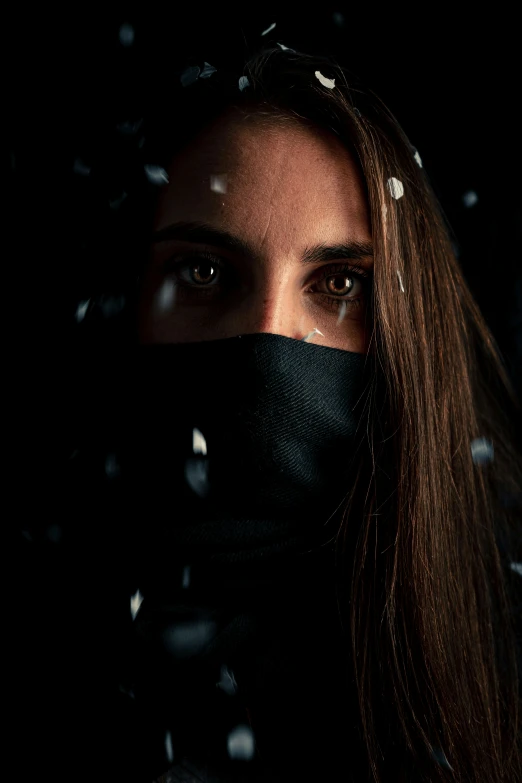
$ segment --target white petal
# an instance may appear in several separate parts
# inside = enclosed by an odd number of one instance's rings
[[[301,341],[309,342],[316,334],[320,334],[321,336],[325,336],[316,328],[315,328],[310,332],[304,337],[303,337]]]
[[[255,749],[255,744],[252,729],[248,726],[244,724],[235,727],[228,735],[227,744],[228,751],[230,758],[235,759],[249,760],[253,757]]]
[[[322,85],[326,87],[331,89],[335,87],[335,81],[334,79],[330,79],[326,77],[319,71],[315,71],[315,75]]]
[[[423,166],[421,158],[418,152],[419,151],[415,151],[414,157],[416,161],[420,168],[424,167]]]
[[[227,193],[227,177],[226,173],[221,175],[210,175],[210,188],[213,192],[220,193]]]
[[[167,172],[162,168],[158,165],[150,164],[146,164],[144,167],[145,173],[149,181],[153,184],[157,185],[161,185],[169,182],[169,178]]]
[[[180,77],[180,80],[183,87],[188,86],[193,83],[197,80],[201,72],[199,66],[188,66],[183,72]]]
[[[494,449],[491,441],[484,437],[474,439],[471,443],[471,450],[473,462],[476,464],[485,464],[493,461],[494,455]]]
[[[143,600],[143,596],[138,589],[137,592],[131,597],[130,602],[130,607],[132,619],[134,620],[138,612],[140,607]]]
[[[239,87],[240,91],[242,91],[250,85],[249,81],[247,77],[242,75],[239,79]]]
[[[199,78],[208,78],[214,73],[215,73],[217,69],[208,63],[204,61],[204,67],[200,74],[199,73]]]
[[[134,41],[134,29],[130,23],[125,23],[120,26],[119,32],[119,39],[122,45],[127,47],[132,45]]]
[[[207,454],[207,446],[206,441],[202,433],[197,428],[193,428],[193,452],[196,454]]]
[[[76,312],[76,318],[77,322],[81,322],[85,316],[91,299],[89,299],[79,303]]]
[[[273,23],[264,31],[260,34],[263,36],[267,34],[276,27],[276,23]]]
[[[471,189],[464,194],[462,198],[465,206],[469,208],[474,206],[478,201],[478,196],[476,192]]]
[[[400,272],[397,269],[398,280],[399,278],[400,288],[401,292],[404,292],[405,289],[404,289]]]
[[[404,193],[404,188],[402,182],[394,177],[390,177],[387,182],[387,186],[391,195],[394,199],[398,199],[402,197]]]

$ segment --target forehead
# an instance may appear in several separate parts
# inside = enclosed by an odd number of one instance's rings
[[[362,240],[368,232],[368,212],[363,179],[353,153],[329,130],[307,126],[296,119],[289,121],[231,111],[221,117],[194,138],[190,144],[174,157],[168,169],[169,185],[160,196],[154,227],[159,229],[176,220],[205,220],[214,222],[236,232],[249,233],[252,239],[270,223],[280,240],[294,241],[297,235],[310,234],[309,239],[318,240],[317,233],[341,233],[340,239],[346,239],[346,232]]]

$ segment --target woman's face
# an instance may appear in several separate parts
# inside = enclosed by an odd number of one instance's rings
[[[161,193],[155,218],[153,239],[144,278],[139,311],[140,341],[146,343],[173,343],[211,340],[258,332],[279,334],[299,341],[315,329],[320,330],[310,338],[314,343],[360,353],[368,351],[372,255],[369,215],[362,178],[350,152],[329,132],[249,118],[230,112],[207,129],[173,160],[168,170],[169,183]],[[366,280],[349,269],[357,266],[370,274]]]

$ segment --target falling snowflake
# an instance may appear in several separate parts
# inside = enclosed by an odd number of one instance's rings
[[[130,23],[123,23],[119,30],[119,37],[120,43],[124,46],[128,47],[132,45],[134,41],[135,33],[133,28]]]
[[[130,609],[133,621],[138,613],[138,612],[143,601],[143,597],[140,591],[141,590],[137,590],[135,594],[130,598]]]
[[[106,476],[110,479],[117,478],[120,474],[120,467],[115,454],[112,453],[107,455],[105,462],[105,470]]]
[[[241,76],[239,79],[238,85],[241,92],[242,91],[248,87],[250,83],[249,82],[248,78],[245,76]]]
[[[321,332],[316,328],[313,329],[313,330],[309,332],[306,336],[301,339],[301,341],[308,342],[317,334],[319,334],[322,336],[324,336],[322,332]]]
[[[157,312],[162,313],[169,311],[172,309],[175,302],[176,294],[176,282],[170,279],[166,279],[156,294],[155,299],[155,308]]]
[[[404,289],[401,275],[399,270],[397,270],[398,280],[399,278],[400,289],[403,293],[405,289]]]
[[[332,16],[334,22],[337,26],[341,27],[344,25],[345,19],[343,14],[339,12],[334,12]]]
[[[210,188],[213,192],[220,193],[227,193],[227,177],[226,173],[221,175],[210,175]]]
[[[150,182],[155,185],[161,185],[169,182],[169,178],[167,172],[163,168],[158,165],[150,164],[146,164],[144,167],[145,174]]]
[[[73,171],[77,174],[83,176],[89,176],[91,169],[82,159],[76,158],[73,165]]]
[[[511,569],[513,570],[522,576],[522,563],[515,562],[511,562],[510,565]]]
[[[282,49],[280,50],[294,52],[295,54],[295,50],[288,47],[280,43],[276,44]]]
[[[337,325],[339,325],[343,320],[346,314],[347,308],[347,301],[342,301],[339,310],[339,315],[337,319]]]
[[[220,680],[216,683],[216,687],[218,687],[222,690],[229,695],[234,695],[237,691],[237,683],[235,679],[234,674],[226,665],[222,665],[220,675]]]
[[[494,453],[493,445],[491,441],[484,437],[474,439],[471,443],[471,450],[473,462],[478,465],[488,463],[493,461]]]
[[[404,188],[402,182],[394,177],[392,177],[387,180],[387,186],[390,193],[393,198],[397,200],[401,198],[404,194]]]
[[[472,190],[470,190],[463,194],[462,198],[464,205],[468,208],[472,207],[478,203],[478,196],[476,192]]]
[[[77,307],[75,315],[77,322],[81,322],[84,318],[87,312],[90,303],[90,299],[79,302]]]
[[[193,428],[193,452],[196,454],[200,454],[207,455],[207,446],[206,441],[202,433],[197,428]]]
[[[249,760],[253,758],[255,749],[255,745],[253,733],[250,727],[244,724],[240,724],[229,733],[227,740],[227,747],[230,758],[234,759]]]
[[[212,74],[216,72],[217,69],[208,63],[204,61],[204,66],[199,75],[199,78],[203,79],[204,78],[209,78]]]
[[[276,23],[272,23],[266,30],[261,33],[261,36],[263,36],[267,34],[273,30],[276,26]]]
[[[335,81],[334,79],[330,79],[324,76],[319,70],[315,71],[315,75],[316,77],[322,85],[332,90],[335,86]]]
[[[173,748],[172,737],[171,732],[167,730],[165,736],[165,750],[168,763],[172,763],[174,759],[174,753]]]
[[[421,169],[423,166],[422,161],[418,151],[416,150],[415,149],[414,158]]]
[[[190,574],[191,570],[189,565],[188,565],[183,568],[182,581],[182,588],[184,589],[188,589],[190,585]]]

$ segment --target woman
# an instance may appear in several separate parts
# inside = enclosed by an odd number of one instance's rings
[[[504,504],[501,498],[521,492],[522,465],[510,432],[509,406],[517,405],[497,347],[469,291],[454,253],[448,230],[417,153],[387,108],[330,60],[273,48],[250,59],[241,73],[224,73],[207,63],[193,64],[180,73],[178,92],[148,125],[146,174],[159,196],[153,202],[153,231],[137,304],[139,359],[134,388],[141,390],[132,442],[115,422],[113,438],[149,531],[137,535],[132,674],[135,695],[165,728],[165,780],[236,780],[522,781],[518,644],[515,625],[517,574],[509,565],[519,559],[520,506]]]

